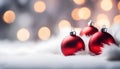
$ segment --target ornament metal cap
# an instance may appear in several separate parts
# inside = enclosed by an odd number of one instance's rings
[[[88,26],[93,26],[93,23],[91,19],[88,23]]]
[[[73,28],[72,26],[71,29],[70,35],[72,36],[76,36],[76,32]]]
[[[107,32],[107,30],[106,25],[103,25],[101,29],[102,32]]]
[[[72,31],[71,30],[70,35],[75,36],[76,36],[76,31]]]

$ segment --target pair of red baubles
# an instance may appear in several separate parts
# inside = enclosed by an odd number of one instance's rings
[[[93,26],[91,21],[88,23],[90,23],[89,26],[86,27],[82,29],[79,36],[77,36],[75,31],[70,32],[70,36],[68,36],[65,38],[63,40],[61,44],[61,50],[64,56],[65,54],[65,56],[76,55],[74,54],[80,51],[85,51],[85,45],[84,41],[79,37],[84,35],[86,36],[89,36],[90,38],[88,45],[89,51],[91,53],[95,55],[98,55],[102,53],[102,49],[104,46],[104,44],[107,44],[109,47],[110,44],[114,44],[115,42],[114,38],[108,33],[107,34],[107,29],[106,28],[102,28],[101,31],[97,31],[99,30]]]

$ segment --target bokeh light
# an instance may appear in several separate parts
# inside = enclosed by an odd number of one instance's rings
[[[101,4],[101,8],[105,11],[110,11],[112,9],[113,5],[111,0],[102,0],[100,6]]]
[[[62,30],[64,28],[71,28],[71,23],[67,20],[61,20],[58,25],[60,30]]]
[[[75,10],[74,8],[71,14],[71,17],[75,20],[80,20],[80,18],[78,14],[79,14],[79,8],[75,8]]]
[[[118,8],[119,11],[120,9],[120,1],[119,1],[117,6]]]
[[[17,35],[18,40],[21,41],[26,41],[30,38],[30,34],[28,30],[24,28],[20,28],[22,29],[18,30]]]
[[[80,30],[80,27],[83,28],[86,26],[86,22],[90,19],[93,21],[95,26],[100,29],[103,26],[101,25],[106,25],[108,29],[113,23],[120,23],[120,0],[98,0],[100,1],[94,0],[55,0],[20,0],[13,2],[8,1],[0,0],[0,9],[1,15],[0,13],[1,18],[0,25],[1,26],[0,29],[2,32],[1,34],[0,32],[0,38],[2,39],[6,39],[17,40],[15,39],[17,35],[16,29],[23,28],[27,28],[27,29],[30,34],[30,39],[28,40],[32,40],[34,41],[39,39],[40,41],[44,40],[48,40],[51,36],[57,36],[57,35],[65,30],[67,31],[71,31],[71,29],[78,31]],[[50,30],[50,34],[51,35],[47,34],[44,36],[39,35],[39,32],[42,27],[43,29],[43,26],[48,26],[46,27]],[[11,33],[6,35],[3,35],[7,33]],[[80,25],[77,24],[80,23]],[[46,37],[47,35],[48,37],[48,38]],[[15,34],[16,36],[13,35]],[[19,31],[18,29],[17,31]],[[104,14],[101,14],[102,13]],[[36,32],[38,33],[35,33]]]
[[[104,24],[105,25],[106,25],[107,28],[111,27],[110,26],[110,21],[107,19],[101,19],[97,21],[97,26],[98,28],[102,28]]]
[[[89,8],[85,7],[81,8],[79,10],[78,16],[79,14],[80,19],[85,19],[85,20],[89,18],[91,16],[91,12]]]
[[[120,23],[120,15],[117,15],[115,16],[113,21],[115,22],[113,23]]]
[[[110,26],[110,22],[107,15],[103,14],[99,14],[97,17],[97,22],[96,20],[95,26],[99,27],[97,28],[102,28],[104,24],[105,25],[106,25],[107,28],[111,27]]]
[[[46,5],[44,1],[36,1],[34,5],[34,11],[38,13],[41,13],[45,11],[46,9]]]
[[[108,16],[104,14],[98,14],[97,19],[97,20],[101,19],[105,19],[103,18],[108,19]]]
[[[78,36],[79,35],[81,30],[81,28],[74,28],[74,32],[75,30]]]
[[[38,33],[38,37],[42,40],[48,40],[50,38],[51,32],[49,28],[47,27],[43,27],[39,29]]]
[[[16,16],[13,10],[7,10],[3,15],[3,19],[5,23],[10,24],[14,22]]]
[[[78,5],[84,4],[85,2],[85,0],[73,0],[74,3]]]

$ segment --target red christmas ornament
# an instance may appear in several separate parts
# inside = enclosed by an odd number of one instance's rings
[[[104,44],[105,44],[109,45],[113,43],[115,43],[115,41],[113,37],[108,33],[107,34],[107,29],[106,28],[102,28],[100,32],[95,33],[90,39],[89,44],[89,48],[90,52],[91,52],[96,55],[102,54],[100,53],[102,52],[101,47],[102,49]]]
[[[81,36],[86,35],[86,36],[90,36],[99,31],[98,30],[98,29],[93,26],[92,24],[93,24],[91,20],[88,22],[88,26],[82,29],[80,33]]]
[[[71,32],[70,31],[70,36],[68,36],[64,39],[63,40],[61,44],[61,48],[62,52],[65,56],[75,55],[75,53],[79,52],[77,51],[85,50],[85,45],[82,39],[78,36],[77,36],[75,31]]]

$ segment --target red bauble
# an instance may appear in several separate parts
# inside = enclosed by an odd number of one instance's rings
[[[104,28],[99,32],[95,33],[90,39],[89,44],[89,48],[90,52],[91,52],[96,55],[98,55],[102,53],[101,47],[102,49],[104,45],[104,44],[111,45],[109,44],[115,43],[115,41],[113,37],[108,33],[106,32],[106,28]]]
[[[78,36],[77,37],[75,32],[70,32],[70,36],[68,36],[64,39],[63,40],[61,46],[62,53],[66,56],[75,55],[75,53],[76,53],[82,50],[85,50],[85,45],[82,39]]]
[[[82,29],[80,33],[80,36],[87,35],[85,36],[90,36],[99,31],[98,30],[98,29],[93,26],[91,20],[88,24],[88,26]]]

